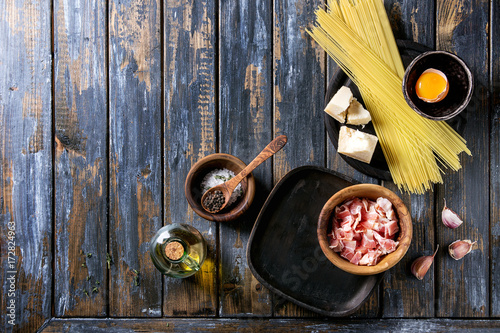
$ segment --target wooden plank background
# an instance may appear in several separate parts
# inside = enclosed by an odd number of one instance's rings
[[[464,158],[460,172],[447,174],[443,186],[438,187],[435,203],[436,215],[440,216],[444,198],[449,207],[459,214],[464,220],[462,227],[452,230],[437,224],[437,243],[442,246],[436,259],[436,278],[438,283],[436,292],[437,304],[436,315],[440,317],[489,317],[489,223],[489,207],[487,198],[489,197],[489,127],[490,122],[488,88],[488,27],[489,3],[482,1],[461,1],[451,2],[440,0],[437,3],[437,19],[441,22],[437,28],[436,48],[458,54],[467,63],[473,74],[475,87],[473,98],[465,113],[467,124],[464,135],[473,154],[473,158]],[[458,239],[470,239],[477,242],[479,248],[457,262],[447,255],[447,245]]]
[[[320,320],[272,319],[256,320],[234,319],[189,319],[166,318],[158,320],[130,319],[85,319],[81,320],[69,319],[54,319],[43,332],[52,333],[66,331],[90,332],[105,333],[115,326],[127,331],[163,331],[186,332],[198,331],[200,327],[207,332],[264,332],[275,331],[298,332],[310,331],[314,332],[335,331],[384,333],[402,331],[421,333],[428,332],[434,332],[438,333],[445,332],[482,333],[497,332],[500,328],[500,322],[491,320],[466,320],[434,319],[406,320],[403,326],[401,320],[372,320],[368,319],[360,320],[340,320],[330,321]]]
[[[219,16],[220,21],[219,68],[219,106],[220,118],[219,127],[219,151],[237,156],[247,164],[273,139],[272,117],[273,101],[273,62],[272,53],[273,37],[270,33],[273,23],[272,4],[269,0],[240,3],[230,0],[220,2],[219,13],[225,13]],[[257,207],[261,206],[272,188],[272,158],[257,168],[253,173],[256,178],[258,194],[255,199],[253,209],[235,222],[219,225],[220,252],[220,280],[219,287],[220,307],[219,316],[271,316],[271,297],[269,291],[254,278],[247,264],[246,251],[249,236],[258,213]]]
[[[434,213],[434,192],[428,192],[422,195],[410,195],[402,192],[391,182],[385,181],[381,184],[399,195],[407,205],[412,216],[413,226],[413,235],[412,244],[404,258],[386,277],[383,284],[383,317],[393,318],[402,317],[433,317],[435,312],[434,303],[435,277],[431,268],[424,280],[420,281],[412,277],[410,270],[411,264],[419,256],[432,254],[435,247],[435,238],[434,231],[437,224]],[[432,49],[435,45],[435,15],[434,6],[429,1],[409,0],[402,1],[385,1],[385,6],[394,32],[395,38],[417,42]]]
[[[494,1],[491,3],[490,14],[491,19],[490,26],[490,58],[491,60],[489,82],[491,96],[490,101],[491,112],[490,161],[490,215],[490,249],[491,269],[490,273],[491,293],[490,316],[500,317],[500,259],[500,219],[500,120],[500,49],[495,43],[500,37],[500,3]]]
[[[109,137],[110,190],[109,251],[112,261],[110,268],[109,290],[109,315],[120,317],[139,317],[143,316],[160,317],[162,313],[162,277],[150,260],[148,243],[162,224],[162,162],[160,138],[162,137],[161,68],[161,51],[160,20],[161,8],[159,0],[109,1]]]
[[[217,260],[218,247],[217,243],[218,225],[198,217],[188,205],[184,195],[184,181],[191,166],[198,160],[205,156],[216,152],[217,135],[216,74],[216,32],[217,22],[216,15],[217,9],[216,2],[212,0],[200,1],[169,1],[165,3],[164,14],[164,125],[164,211],[165,223],[189,223],[199,230],[208,242],[209,250],[207,258],[200,272],[185,280],[164,278],[164,315],[177,316],[215,316],[218,309],[217,280],[218,273]]]
[[[286,134],[288,138],[288,143],[284,150],[274,156],[274,183],[278,182],[286,173],[295,168],[304,165],[314,165],[325,166],[325,128],[323,124],[323,103],[325,84],[325,55],[321,48],[310,38],[308,38],[305,29],[314,19],[314,10],[323,3],[317,0],[296,2],[287,0],[274,0],[274,48],[273,57],[274,79],[274,136]],[[275,316],[282,317],[315,316],[317,315],[289,302],[275,302],[274,309]]]
[[[20,331],[34,331],[52,316],[51,310],[53,287],[52,280],[53,242],[52,207],[53,189],[53,153],[52,149],[53,135],[51,80],[52,76],[50,3],[46,1],[0,1],[0,40],[0,144],[0,213],[2,285],[0,314],[3,328],[14,327],[7,322],[12,318]],[[6,315],[12,311],[6,307],[11,301],[15,301],[15,319]],[[16,230],[14,237],[8,240],[9,225]],[[9,265],[8,258],[15,258],[15,262],[10,262],[13,266]],[[10,293],[15,293],[15,297],[9,297]],[[15,279],[6,280],[14,275]],[[10,287],[14,280],[14,287]]]
[[[55,193],[55,247],[54,298],[55,316],[105,316],[107,312],[107,286],[108,276],[106,268],[107,238],[107,183],[108,174],[107,151],[107,72],[106,55],[107,49],[106,36],[105,1],[80,0],[65,8],[68,3],[64,1],[54,1],[54,31],[55,173],[54,179]]]
[[[500,21],[498,1],[472,0],[383,0],[396,37],[457,54],[469,64],[475,79],[475,94],[465,114],[467,123],[464,135],[474,156],[462,156],[463,169],[445,174],[445,182],[424,195],[401,194],[393,184],[358,173],[336,154],[323,125],[324,94],[336,65],[304,31],[313,21],[315,8],[326,5],[327,0],[242,0],[73,0],[0,0],[0,225],[2,254],[8,249],[8,221],[16,224],[16,316],[18,325],[11,327],[7,322],[8,284],[3,284],[0,313],[5,331],[34,331],[45,322],[45,332],[65,330],[97,331],[114,327],[163,329],[170,326],[180,331],[202,327],[215,330],[302,329],[356,329],[366,324],[375,332],[404,325],[410,330],[471,330],[499,329],[496,321],[481,319],[500,316],[499,256],[500,252],[500,49],[498,43]],[[318,315],[279,298],[260,284],[250,272],[245,253],[253,223],[270,190],[287,172],[301,165],[325,166],[365,183],[379,183],[399,193],[410,209],[414,224],[414,240],[405,258],[385,276],[383,283],[356,313],[332,327],[334,319],[317,320]],[[206,221],[194,213],[184,198],[184,180],[191,166],[201,158],[215,152],[230,153],[249,163],[271,139],[281,134],[288,135],[288,145],[254,172],[258,194],[249,212],[235,222],[220,224]],[[208,241],[209,254],[200,272],[184,281],[161,276],[149,259],[148,242],[160,226],[176,222],[187,223],[199,229]],[[412,260],[432,253],[439,243],[440,248],[434,264],[422,282],[415,279],[409,271]],[[457,238],[477,241],[479,247],[459,262],[448,257],[447,246]],[[443,200],[465,220],[462,227],[449,230],[440,222]],[[6,281],[9,269],[6,255],[2,255],[2,278]],[[247,317],[267,320],[239,320]]]

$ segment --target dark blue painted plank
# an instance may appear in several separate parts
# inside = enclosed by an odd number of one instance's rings
[[[288,144],[274,159],[273,175],[275,183],[289,171],[303,165],[326,166],[325,135],[325,128],[323,123],[324,105],[325,76],[326,66],[324,52],[304,30],[314,21],[314,12],[318,6],[323,5],[322,1],[317,0],[301,1],[275,0],[274,5],[274,45],[273,49],[274,91],[274,135],[284,134],[288,136]],[[312,315],[291,303],[286,303],[275,310],[277,316],[291,316]]]
[[[162,313],[162,277],[151,261],[149,253],[149,242],[156,232],[162,225],[162,144],[161,71],[160,0],[130,0],[128,1],[109,1],[110,24],[109,29],[110,57],[109,61],[110,143],[110,196],[109,252],[113,260],[110,270],[110,290],[109,294],[110,316],[159,317]]]
[[[220,12],[225,14],[220,16],[220,124],[220,152],[232,154],[248,164],[272,139],[273,79],[272,54],[272,3],[268,1],[250,1],[237,2],[229,0],[220,3]],[[220,290],[221,303],[220,316],[271,316],[271,297],[268,290],[261,285],[253,276],[247,264],[246,251],[249,235],[260,208],[272,188],[272,160],[270,159],[253,171],[257,184],[257,192],[251,209],[243,216],[236,221],[220,225],[221,273]]]
[[[105,1],[97,0],[80,0],[69,3],[62,1],[54,1],[54,38],[55,136],[56,143],[55,160],[55,269],[54,284],[55,316],[73,316],[77,315],[96,316],[106,316],[107,290],[106,254],[107,248],[107,143],[107,125],[106,121],[107,105],[106,68]],[[97,287],[98,293],[91,290]]]
[[[52,171],[51,52],[51,30],[50,1],[0,1],[0,192],[0,215],[1,279],[2,287],[0,300],[1,332],[34,332],[47,319],[51,317],[52,299],[52,194]]]
[[[164,191],[165,223],[187,223],[200,230],[208,243],[209,249],[207,258],[200,272],[189,278],[181,281],[166,277],[164,289],[164,316],[212,316],[216,314],[218,306],[217,287],[217,225],[198,217],[189,206],[184,194],[184,184],[187,174],[194,163],[205,156],[216,152],[217,119],[216,90],[216,31],[217,27],[216,14],[216,1],[209,0],[195,1],[182,0],[176,2],[166,1],[164,8],[164,100],[165,164]]]
[[[455,53],[465,61],[473,73],[475,89],[472,99],[465,112],[467,124],[463,135],[473,156],[461,155],[462,169],[457,172],[448,172],[444,179],[444,185],[438,187],[436,202],[436,212],[439,218],[445,198],[448,206],[460,215],[464,222],[459,228],[452,230],[437,222],[437,242],[442,246],[436,257],[437,307],[436,316],[457,317],[489,317],[490,274],[489,261],[489,233],[490,207],[488,200],[490,192],[489,175],[489,135],[490,123],[488,85],[488,58],[488,34],[489,4],[484,1],[450,1],[438,0],[437,5],[437,48]],[[452,259],[447,252],[448,245],[458,239],[469,239],[477,242],[478,248],[459,261]]]

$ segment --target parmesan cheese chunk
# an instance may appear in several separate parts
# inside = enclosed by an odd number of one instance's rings
[[[337,152],[361,161],[366,163],[370,163],[372,157],[378,140],[376,136],[352,129],[346,126],[342,126],[340,130],[339,136],[338,147]]]
[[[353,98],[353,94],[349,88],[343,85],[332,98],[326,107],[325,110],[328,114],[341,123],[345,122],[346,113],[349,106]]]
[[[347,110],[347,124],[358,125],[365,125],[369,122],[371,121],[371,116],[368,110],[367,110],[355,99],[353,99],[348,109]]]

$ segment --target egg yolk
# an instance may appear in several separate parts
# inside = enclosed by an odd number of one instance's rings
[[[446,86],[447,82],[441,75],[432,72],[428,72],[421,75],[417,81],[416,86],[416,92],[417,96],[423,99],[431,100],[435,100],[442,93],[446,90]]]

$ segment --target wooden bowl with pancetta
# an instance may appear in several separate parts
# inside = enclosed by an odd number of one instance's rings
[[[395,193],[384,187],[372,184],[360,184],[345,188],[333,195],[322,208],[318,221],[317,234],[322,251],[335,266],[349,273],[359,275],[372,275],[386,271],[398,263],[406,253],[410,245],[412,237],[412,225],[410,213],[404,203]]]

